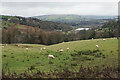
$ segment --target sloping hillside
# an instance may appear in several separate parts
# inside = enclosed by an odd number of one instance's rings
[[[105,21],[109,21],[115,18],[115,16],[102,16],[88,15],[44,15],[42,16],[33,16],[36,18],[46,21],[60,22],[68,24],[74,26],[83,26],[83,27],[87,26],[96,25],[100,25],[104,23]]]
[[[71,27],[65,24],[61,23],[52,22],[48,21],[43,21],[39,19],[29,17],[29,18],[22,17],[16,16],[2,16],[3,22],[2,23],[2,27],[9,27],[14,25],[15,24],[27,25],[28,26],[37,27],[41,29],[43,29],[47,31],[56,30],[54,31],[59,30],[64,31],[68,31],[72,29]]]
[[[83,78],[96,78],[94,77],[101,78],[117,78],[118,62],[118,43],[116,38],[107,38],[106,41],[101,40],[103,39],[85,40],[75,41],[62,43],[54,45],[48,46],[41,45],[35,44],[13,44],[3,45],[5,44],[1,45],[4,46],[2,50],[2,62],[3,68],[2,66],[3,72],[3,77],[13,77],[13,78],[22,76],[27,77],[42,78],[50,77],[51,78],[64,78],[65,74],[67,77],[74,78],[72,77]],[[48,59],[48,54],[53,55],[56,57],[53,59]],[[96,48],[96,44],[99,45],[99,48]],[[63,49],[63,52],[59,52],[60,49]],[[69,50],[65,49],[67,48],[71,48]],[[26,48],[29,48],[27,52],[26,49]],[[74,75],[72,74],[71,76],[71,73],[74,73]],[[107,72],[107,77],[106,75]]]

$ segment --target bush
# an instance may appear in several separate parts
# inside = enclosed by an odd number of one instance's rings
[[[77,66],[77,64],[73,63],[75,64],[71,64],[71,66]]]
[[[50,61],[49,64],[53,64],[54,63]]]
[[[14,58],[14,56],[11,56],[11,58]]]
[[[101,53],[97,53],[93,56],[97,57],[101,57]]]
[[[5,55],[3,55],[3,57],[8,57]]]
[[[36,69],[35,68],[35,66],[33,64],[30,68],[30,70]]]

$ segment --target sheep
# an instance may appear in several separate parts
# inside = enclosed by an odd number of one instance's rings
[[[44,47],[43,49],[45,50],[47,48]]]
[[[2,46],[3,48],[5,47],[3,46]]]
[[[18,44],[17,46],[19,47],[21,45]]]
[[[27,52],[29,48],[26,48],[26,50]]]
[[[60,49],[60,52],[63,52],[63,49]]]
[[[41,50],[43,49],[42,47]]]
[[[69,49],[71,48],[67,48],[67,52]]]
[[[56,58],[52,55],[48,55],[48,59],[51,58]]]
[[[64,42],[65,41],[61,42],[64,43]]]
[[[104,41],[106,41],[106,39],[101,39]]]
[[[98,44],[97,46],[96,44],[96,48],[99,48]]]
[[[93,41],[93,38],[92,39]]]
[[[8,20],[11,20],[9,17]]]

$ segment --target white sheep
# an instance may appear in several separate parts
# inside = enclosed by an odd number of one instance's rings
[[[106,41],[106,39],[101,39],[104,41]]]
[[[96,44],[96,48],[99,48],[98,44],[97,46]]]
[[[60,49],[60,52],[63,52],[63,49]]]
[[[45,50],[47,48],[44,47],[43,49]]]
[[[27,52],[29,48],[26,48],[26,50]]]
[[[70,48],[67,48],[68,51]]]
[[[43,49],[42,47],[41,50]]]
[[[5,47],[3,46],[2,46],[3,48]]]
[[[92,39],[93,41],[93,38]]]
[[[51,58],[56,58],[52,55],[48,55],[48,59]]]

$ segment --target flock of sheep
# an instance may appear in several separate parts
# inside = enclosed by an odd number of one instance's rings
[[[48,59],[51,58],[55,58],[54,55],[48,55]],[[61,47],[59,51],[62,52],[63,52],[63,49]],[[96,48],[99,48],[99,45],[96,45]],[[106,39],[101,39],[104,41],[106,41]],[[68,52],[68,50],[71,48],[66,48]],[[93,38],[92,39],[93,41]],[[45,48],[44,47],[44,49],[45,49]]]
[[[51,58],[55,58],[54,55],[50,55],[49,53],[48,58],[48,59]],[[61,47],[59,51],[59,52],[63,52],[64,51]],[[45,46],[44,48],[41,48],[41,50],[46,50]],[[2,46],[3,48],[8,45],[6,43],[5,46]],[[96,45],[96,48],[99,48],[99,45]],[[26,48],[27,53],[29,49],[30,48]],[[67,52],[70,48],[66,48]],[[104,41],[106,41],[106,39],[101,39]],[[18,44],[17,46],[19,46]],[[92,39],[93,41],[93,38]]]

